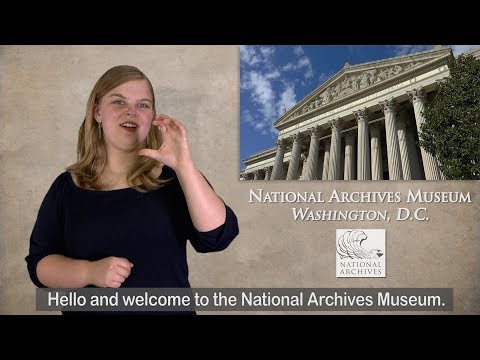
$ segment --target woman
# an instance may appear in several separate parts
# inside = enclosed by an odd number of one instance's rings
[[[153,88],[148,78],[138,68],[124,65],[114,67],[101,76],[95,85],[88,100],[85,118],[80,128],[77,148],[78,161],[56,178],[43,201],[30,240],[30,250],[26,258],[28,270],[33,283],[39,287],[66,288],[79,288],[88,286],[117,288],[122,287],[189,287],[186,245],[187,238],[198,252],[222,251],[238,235],[238,224],[235,214],[223,202],[192,162],[184,126],[177,120],[162,114],[155,117],[155,100]]]

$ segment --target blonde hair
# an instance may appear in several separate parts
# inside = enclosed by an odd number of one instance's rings
[[[105,166],[107,153],[105,143],[102,135],[94,116],[94,110],[101,98],[114,88],[132,80],[145,80],[148,84],[152,95],[153,111],[155,116],[155,99],[153,87],[149,79],[137,67],[126,65],[121,65],[112,68],[105,72],[99,79],[91,91],[87,104],[85,117],[80,127],[79,131],[77,149],[77,162],[66,169],[76,178],[79,187],[98,190],[99,188],[98,180]],[[128,182],[133,185],[141,183],[135,186],[136,190],[142,192],[151,191],[159,188],[167,181],[155,177],[151,174],[151,170],[157,165],[157,160],[144,156],[139,156],[137,160],[128,173],[127,178]],[[144,142],[144,147],[149,148],[158,149],[162,143],[161,132],[154,126],[152,126]]]

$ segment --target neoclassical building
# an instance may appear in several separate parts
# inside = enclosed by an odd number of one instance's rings
[[[446,179],[438,168],[436,159],[418,145],[418,133],[424,120],[423,112],[426,104],[430,101],[440,81],[449,76],[448,62],[454,59],[450,49],[442,46],[438,46],[431,50],[352,66],[347,61],[341,70],[286,112],[273,124],[279,132],[276,146],[254,154],[243,161],[246,166],[240,175],[241,179],[266,180],[413,180],[419,179],[434,180]]]

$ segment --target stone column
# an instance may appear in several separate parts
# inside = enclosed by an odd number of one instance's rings
[[[302,172],[300,177],[299,180],[307,180],[306,177],[306,172],[307,154],[305,153],[301,153],[301,156],[300,156],[302,164]],[[310,180],[309,178],[308,180]]]
[[[264,180],[270,180],[271,171],[272,167],[268,167],[264,168],[264,171],[265,175]]]
[[[324,154],[324,152],[322,148],[320,146],[319,153],[319,158],[317,162],[317,171],[315,175],[315,179],[320,180],[322,180],[323,168],[323,157],[324,156],[320,157],[320,154]]]
[[[371,169],[372,175],[371,180],[383,180],[383,169],[381,152],[380,129],[380,125],[376,124],[370,127],[370,132],[371,162]]]
[[[325,142],[324,146],[325,148],[323,165],[322,180],[328,180],[329,162],[330,162],[329,157],[330,159],[330,144],[331,142],[328,138]]]
[[[286,143],[284,139],[279,139],[276,141],[277,149],[275,159],[271,175],[271,180],[278,180],[282,174],[283,172],[283,160],[285,152],[286,147]]]
[[[341,172],[340,163],[341,150],[340,127],[340,119],[338,118],[333,120],[329,121],[331,128],[332,134],[331,138],[330,153],[329,165],[328,174],[328,180],[340,180],[340,170]]]
[[[311,136],[308,156],[305,164],[304,165],[303,179],[308,180],[312,180],[316,178],[317,166],[319,150],[319,131],[320,133],[318,126],[313,128],[309,129]]]
[[[368,147],[368,115],[367,110],[368,109],[364,108],[354,112],[354,114],[356,117],[358,125],[357,156],[357,180],[370,180],[370,153]]]
[[[411,180],[412,178],[409,158],[407,142],[406,133],[406,128],[405,111],[400,111],[397,121],[397,131],[401,161],[403,177],[404,180]]]
[[[418,133],[421,134],[421,125],[426,121],[423,114],[425,107],[425,91],[421,88],[417,88],[407,92],[408,97],[413,104],[417,128]],[[426,151],[422,146],[421,148],[421,152],[426,180],[439,180],[440,178],[435,157],[431,154]]]
[[[286,180],[292,180],[296,178],[298,170],[301,150],[301,142],[300,135],[301,134],[297,133],[293,135],[292,134],[291,138],[293,142],[292,150]]]
[[[396,123],[395,101],[392,97],[391,99],[383,101],[379,103],[383,110],[385,115],[386,142],[387,146],[388,167],[389,171],[389,180],[401,180],[403,179],[398,140],[397,134]]]
[[[346,135],[345,157],[344,164],[344,180],[353,180],[354,178],[354,147],[355,139],[354,137],[351,133]]]
[[[416,144],[415,133],[416,135],[416,128],[414,129],[409,128],[406,135],[409,160],[412,180],[419,180],[424,179],[424,175],[423,170],[420,165],[419,155],[418,153],[419,149]]]
[[[253,180],[259,180],[261,176],[260,171],[261,170],[254,170],[254,176]]]

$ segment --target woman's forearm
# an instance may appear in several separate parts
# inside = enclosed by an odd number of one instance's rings
[[[209,231],[214,229],[225,223],[226,213],[225,205],[219,196],[215,192],[192,162],[189,162],[177,168],[177,176],[185,196],[188,208],[193,224],[198,231]]]
[[[69,258],[62,255],[55,254],[51,255],[48,255],[38,262],[37,267],[37,276],[41,283],[47,287],[52,288],[81,288],[89,285],[88,275],[90,262],[86,260],[78,260]]]

